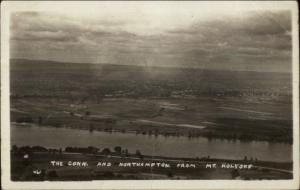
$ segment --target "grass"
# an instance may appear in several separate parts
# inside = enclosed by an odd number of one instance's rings
[[[245,140],[261,140],[292,143],[292,125],[291,120],[281,117],[285,114],[277,113],[277,110],[273,111],[274,105],[263,105],[265,106],[252,105],[247,109],[254,109],[258,111],[271,113],[267,117],[263,114],[232,110],[224,110],[217,108],[229,105],[232,107],[246,109],[242,102],[234,102],[224,99],[218,99],[212,102],[207,99],[188,99],[188,100],[172,98],[141,99],[121,98],[105,98],[99,103],[92,101],[87,101],[82,104],[75,104],[69,100],[64,100],[56,102],[49,98],[24,98],[20,99],[12,99],[11,121],[15,122],[27,117],[32,118],[33,122],[42,125],[60,127],[69,127],[89,130],[93,130],[108,131],[133,132],[153,135],[163,134],[161,135],[186,136],[193,137],[204,136],[210,138],[219,138]],[[203,126],[205,129],[200,129],[185,127],[179,127],[180,124],[185,124]],[[288,110],[288,105],[279,105],[277,109],[284,110]],[[170,107],[165,107],[166,103],[173,105]],[[146,120],[150,122],[141,122]],[[177,109],[178,107],[185,109]]]
[[[205,158],[199,159],[190,159],[149,156],[143,156],[143,158],[139,158],[131,154],[125,157],[114,153],[108,155],[98,154],[94,155],[90,154],[69,154],[64,152],[55,154],[46,152],[42,153],[36,152],[30,155],[30,160],[26,164],[22,154],[12,154],[12,172],[13,180],[20,181],[51,180],[63,181],[68,180],[84,180],[127,179],[233,179],[238,176],[243,179],[289,179],[293,176],[288,172],[283,171],[291,169],[291,163],[280,163],[255,161],[233,160],[209,159]],[[169,164],[170,167],[165,168],[163,167],[120,167],[119,164],[128,162],[143,163],[162,163]],[[251,169],[239,169],[237,170],[220,167],[221,163],[248,164],[255,166]],[[74,161],[78,162],[83,161],[88,163],[88,167],[76,166],[68,166],[67,162]],[[38,175],[32,174],[32,171],[37,169],[41,170],[46,173],[42,178],[38,178]],[[184,163],[195,164],[196,168],[192,167],[181,168],[176,165]],[[49,162],[54,160],[64,162],[64,166],[54,166]],[[206,163],[216,163],[219,167],[214,169],[206,168]],[[112,163],[110,167],[104,166],[97,166],[98,162]],[[49,176],[51,171],[55,171],[57,176],[54,180]],[[260,169],[260,167],[266,167],[271,169]],[[285,169],[282,171],[279,169]]]

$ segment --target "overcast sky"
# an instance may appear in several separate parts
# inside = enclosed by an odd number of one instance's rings
[[[291,14],[288,10],[271,9],[260,6],[253,7],[231,4],[227,3],[214,9],[211,4],[173,2],[167,2],[159,4],[145,3],[134,4],[128,3],[111,3],[85,4],[85,6],[67,6],[47,11],[19,11],[11,14],[10,31],[10,50],[11,58],[20,58],[49,60],[71,62],[145,65],[150,66],[166,66],[197,67],[211,69],[249,70],[274,71],[289,71],[291,67]]]

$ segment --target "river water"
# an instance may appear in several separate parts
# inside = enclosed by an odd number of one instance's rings
[[[196,138],[180,137],[166,137],[159,135],[158,136],[138,135],[132,133],[106,132],[96,131],[90,132],[87,130],[83,130],[66,128],[44,127],[33,125],[18,125],[13,123],[11,126],[11,145],[24,146],[35,146],[37,145],[49,148],[64,148],[68,146],[81,147],[93,146],[101,149],[106,148],[110,148],[112,151],[115,146],[120,146],[129,150],[127,151],[134,153],[137,149],[146,155],[178,157],[203,157],[208,155],[212,158],[237,159],[243,159],[244,156],[256,158],[260,160],[284,162],[283,161],[292,161],[292,147],[290,144],[265,142],[261,141],[246,142],[222,140],[209,140],[203,137]]]

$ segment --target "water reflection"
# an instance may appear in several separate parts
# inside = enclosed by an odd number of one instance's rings
[[[121,146],[128,149],[131,152],[135,152],[138,148],[144,154],[177,157],[204,157],[232,159],[243,159],[245,156],[260,159],[258,160],[279,161],[292,161],[292,146],[288,144],[263,142],[259,141],[253,142],[240,142],[239,140],[233,141],[228,140],[210,139],[202,137],[196,138],[191,138],[179,136],[172,136],[166,137],[159,135],[146,135],[131,133],[112,132],[112,133],[96,131],[91,132],[87,130],[64,128],[43,127],[24,125],[20,126],[12,123],[11,128],[11,145],[23,146],[27,145],[31,146],[38,145],[50,148],[57,148],[69,146],[83,147],[94,146],[102,149],[107,147],[112,149],[116,146]]]

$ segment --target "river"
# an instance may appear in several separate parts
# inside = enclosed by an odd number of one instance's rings
[[[292,146],[289,144],[258,141],[248,142],[221,140],[216,139],[212,140],[202,137],[197,138],[179,137],[166,137],[159,135],[158,136],[138,135],[132,133],[106,132],[96,131],[90,132],[87,130],[83,130],[66,128],[44,127],[33,125],[19,125],[12,123],[11,126],[11,145],[24,146],[35,146],[37,145],[49,148],[64,148],[68,146],[81,147],[93,146],[101,149],[106,148],[110,148],[112,151],[115,146],[120,146],[129,150],[127,151],[134,153],[137,149],[146,155],[178,157],[205,157],[209,155],[212,158],[235,159],[243,159],[244,156],[256,158],[260,160],[271,161],[278,161],[280,162],[292,160]]]

